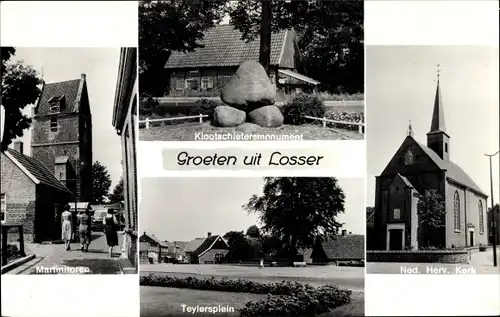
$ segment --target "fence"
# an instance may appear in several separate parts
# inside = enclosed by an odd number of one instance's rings
[[[340,124],[350,125],[354,125],[358,126],[358,132],[361,134],[363,134],[365,125],[363,122],[358,122],[340,121],[328,119],[326,117],[320,118],[309,116],[304,116],[305,118],[314,120],[318,120],[323,122],[323,128],[326,128],[327,123]]]
[[[175,120],[194,119],[198,118],[199,119],[199,123],[203,123],[203,118],[209,117],[210,116],[206,115],[200,113],[199,115],[195,116],[174,117],[169,118],[153,119],[146,118],[145,120],[140,120],[138,124],[145,123],[145,128],[148,129],[150,128],[150,124],[153,122],[173,121]]]

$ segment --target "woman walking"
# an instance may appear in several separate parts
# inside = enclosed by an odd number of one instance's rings
[[[79,235],[81,246],[81,251],[83,252],[87,252],[90,243],[91,233],[91,221],[90,212],[88,208],[84,211],[81,211],[78,218],[79,224]]]
[[[112,209],[108,209],[107,213],[108,214],[104,217],[103,222],[105,226],[104,229],[106,236],[107,243],[109,247],[109,257],[113,257],[113,247],[118,245],[117,226],[118,223],[116,218],[114,214],[114,210]]]
[[[70,244],[72,236],[72,213],[68,210],[70,210],[70,207],[67,203],[64,207],[64,211],[61,215],[62,235],[62,239],[65,243],[66,252],[70,250]]]

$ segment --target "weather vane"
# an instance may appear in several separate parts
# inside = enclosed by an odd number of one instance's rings
[[[440,64],[437,64],[437,82],[439,83],[441,68],[440,69]]]
[[[408,135],[409,136],[413,136],[413,129],[411,124],[411,120],[409,120],[408,133],[407,131]]]

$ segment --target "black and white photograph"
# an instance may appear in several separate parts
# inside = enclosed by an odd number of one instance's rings
[[[500,274],[498,245],[500,236],[498,231],[499,165],[498,47],[480,46],[366,46],[369,125],[367,143],[367,274]]]
[[[139,245],[141,316],[182,316],[186,315],[251,316],[364,316],[364,265],[365,254],[364,179],[325,177],[250,177],[151,178],[140,178],[141,189]]]
[[[2,63],[1,218],[1,274],[137,274],[137,193],[135,149],[137,106],[137,48],[57,48],[1,47]]]
[[[139,70],[140,74],[139,139],[147,141],[290,141],[313,140],[364,140],[364,7],[362,1],[284,1],[179,0],[175,1],[139,1]]]

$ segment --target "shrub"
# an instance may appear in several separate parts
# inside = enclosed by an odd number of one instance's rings
[[[286,124],[301,125],[311,120],[304,117],[309,116],[321,118],[325,115],[325,107],[322,100],[316,96],[310,95],[302,94],[294,97],[292,101],[287,103],[283,108],[283,113]]]
[[[342,112],[328,112],[325,116],[326,118],[331,120],[342,121],[362,123],[364,122],[364,113],[362,112],[350,112],[344,111]],[[356,125],[342,124],[335,123],[334,126],[338,128],[346,129],[351,130],[358,130],[360,126]],[[331,123],[326,123],[329,124],[333,124]],[[317,122],[320,123],[322,122]]]
[[[290,296],[278,296],[268,295],[267,299],[256,301],[249,301],[240,311],[240,316],[246,317],[269,316],[316,316],[322,314],[339,307],[350,303],[352,291],[348,290],[343,290],[333,285],[326,285],[314,289],[301,291]]]
[[[215,279],[215,277],[207,278],[185,277],[181,278],[177,277],[166,276],[150,274],[149,276],[140,276],[140,285],[149,286],[156,286],[182,288],[201,290],[218,291],[244,293],[283,295],[290,295],[298,293],[300,291],[307,291],[314,290],[314,287],[307,284],[303,284],[296,282],[294,283],[286,281],[274,283],[262,283],[241,279],[235,280],[231,280],[227,278]]]

